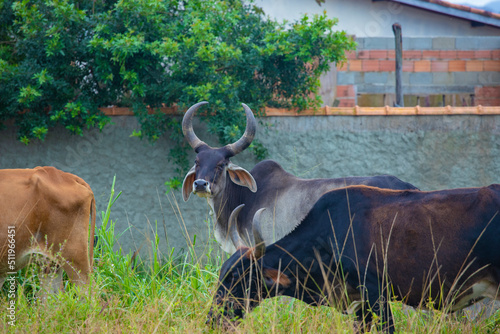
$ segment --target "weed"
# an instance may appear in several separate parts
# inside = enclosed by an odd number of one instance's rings
[[[65,279],[65,291],[50,296],[43,303],[35,297],[39,287],[39,268],[33,264],[27,266],[17,274],[16,327],[10,327],[6,321],[0,321],[0,333],[16,332],[73,333],[140,333],[206,333],[217,332],[206,325],[207,314],[211,307],[220,268],[227,255],[221,252],[212,238],[201,253],[195,251],[194,241],[186,237],[187,251],[162,253],[159,247],[160,236],[156,224],[151,227],[153,236],[149,241],[151,252],[146,254],[139,249],[134,252],[122,249],[118,242],[125,232],[117,233],[110,214],[113,205],[121,193],[115,194],[114,181],[107,207],[101,215],[102,223],[96,231],[97,241],[95,248],[94,270],[88,288],[76,287]],[[234,329],[236,333],[353,333],[355,316],[342,314],[332,307],[312,307],[300,301],[286,297],[276,297],[265,301]],[[467,320],[467,316],[451,315],[436,310],[422,311],[406,307],[398,302],[391,302],[397,331],[408,333],[497,333],[500,327],[500,312],[486,319]],[[6,286],[0,294],[0,316],[5,319],[8,300]],[[172,206],[183,226],[182,215],[175,201],[169,197]]]

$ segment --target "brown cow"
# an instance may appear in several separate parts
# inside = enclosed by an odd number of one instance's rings
[[[28,262],[32,253],[40,253],[52,260],[65,260],[61,262],[62,268],[58,269],[58,280],[62,279],[62,269],[66,272],[70,280],[77,284],[87,284],[92,267],[93,251],[93,243],[96,211],[94,195],[89,185],[82,179],[75,175],[61,171],[53,167],[37,167],[33,169],[8,169],[0,170],[0,288],[9,273],[22,269]],[[91,220],[91,237],[89,240],[89,216]]]

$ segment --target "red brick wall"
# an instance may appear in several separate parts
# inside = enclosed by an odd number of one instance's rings
[[[412,51],[403,51],[403,71],[408,72],[448,72],[471,71],[479,72],[484,71],[500,71],[500,50],[460,51],[437,50],[421,51],[410,50]],[[347,55],[347,62],[338,66],[338,71],[352,71],[375,72],[394,71],[395,54],[394,50],[363,50],[358,52],[349,52]]]
[[[409,50],[403,52],[403,72],[500,72],[500,50],[486,50],[470,51],[448,50]],[[391,72],[395,71],[395,50],[361,50],[359,51],[352,51],[347,53],[347,61],[343,64],[338,64],[337,71],[371,72]],[[475,96],[474,105],[493,106],[500,106],[500,86],[484,86],[479,83],[474,92]],[[350,107],[355,106],[357,101],[356,96],[357,90],[355,85],[341,85],[337,87],[337,98],[340,102],[339,107]]]
[[[337,85],[336,90],[336,95],[337,101],[338,99],[340,103],[339,103],[338,107],[354,107],[356,104],[356,86],[354,85]]]
[[[475,104],[485,106],[500,106],[500,86],[479,87],[479,86],[475,88]]]

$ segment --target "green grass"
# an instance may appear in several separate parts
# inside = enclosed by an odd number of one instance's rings
[[[227,256],[216,247],[215,241],[211,240],[202,255],[197,254],[191,242],[187,241],[187,251],[179,254],[174,253],[162,254],[158,247],[160,237],[155,233],[151,242],[151,252],[144,260],[138,253],[125,252],[117,245],[121,235],[116,233],[114,222],[109,218],[112,205],[118,197],[113,188],[106,212],[102,212],[102,223],[95,233],[99,236],[99,243],[95,250],[94,272],[88,289],[79,289],[66,282],[65,291],[51,296],[43,303],[36,296],[39,289],[38,267],[33,264],[20,271],[16,278],[17,290],[15,327],[9,326],[7,321],[0,321],[0,332],[7,333],[203,333],[219,332],[208,327],[205,322],[217,284],[218,270]],[[289,298],[273,298],[265,301],[249,315],[234,331],[244,333],[353,333],[354,317],[342,314],[330,307],[311,307],[300,301]],[[488,319],[469,321],[462,316],[446,314],[438,311],[423,312],[412,310],[403,310],[402,303],[392,303],[397,331],[403,333],[498,333],[500,329],[500,311]],[[0,296],[0,313],[2,320],[7,318],[6,310],[8,303],[6,283]]]

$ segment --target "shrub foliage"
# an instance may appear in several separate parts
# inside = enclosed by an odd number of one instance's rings
[[[345,33],[333,30],[337,20],[326,15],[306,16],[296,22],[278,22],[268,17],[250,1],[234,0],[103,0],[87,1],[65,0],[4,0],[0,5],[0,127],[14,119],[20,141],[27,143],[34,138],[43,139],[52,127],[59,125],[80,136],[85,128],[104,127],[109,120],[98,108],[112,105],[132,107],[142,129],[134,135],[154,141],[164,134],[169,136],[179,145],[170,154],[181,170],[188,166],[178,119],[160,112],[148,113],[146,106],[154,108],[177,105],[181,110],[203,99],[211,103],[202,110],[211,116],[205,118],[209,129],[223,144],[233,140],[241,134],[245,121],[240,102],[246,102],[257,114],[265,105],[304,108],[319,106],[319,75],[326,71],[331,63],[343,61],[345,50],[354,49],[354,42]],[[262,148],[257,145],[255,152],[263,154]]]

